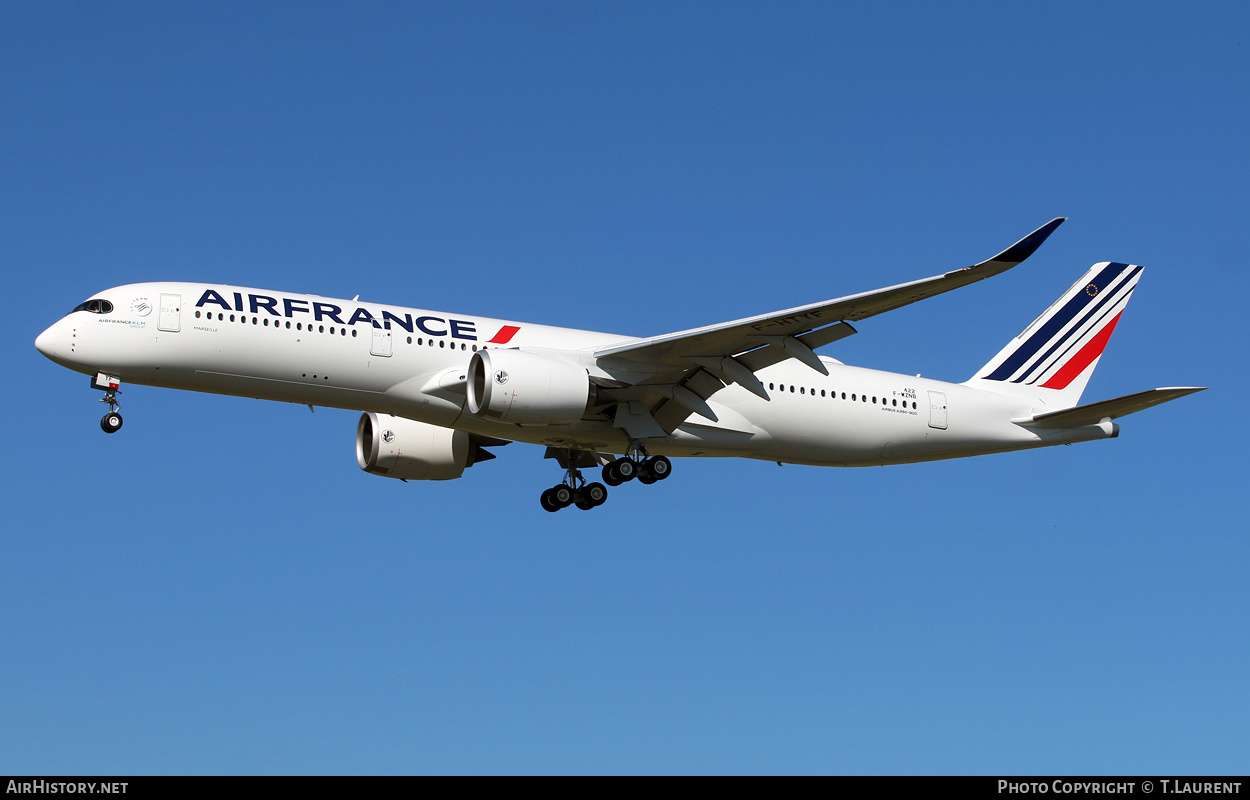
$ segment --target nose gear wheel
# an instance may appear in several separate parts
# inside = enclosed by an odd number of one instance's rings
[[[109,388],[96,383],[93,378],[92,384],[93,388],[104,389],[105,395],[100,401],[108,404],[110,410],[101,418],[100,425],[102,430],[106,433],[114,433],[122,427],[123,419],[119,412],[120,406],[115,395],[120,394],[120,389],[113,387]]]

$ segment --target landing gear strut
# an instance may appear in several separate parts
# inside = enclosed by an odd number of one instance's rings
[[[120,393],[120,379],[101,373],[92,379],[91,384],[92,388],[105,391],[105,396],[99,400],[109,405],[109,411],[101,418],[100,425],[103,431],[107,433],[114,433],[122,427],[123,419],[119,412],[120,406],[115,395]]]
[[[566,477],[562,483],[546,490],[541,494],[540,503],[544,510],[554,512],[575,504],[579,509],[588,510],[604,503],[607,498],[607,488],[600,483],[587,483],[577,466],[581,453],[571,450],[564,460],[566,464]]]

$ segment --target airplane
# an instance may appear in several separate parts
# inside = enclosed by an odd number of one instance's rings
[[[1120,262],[1098,262],[971,378],[959,384],[851,366],[814,351],[856,333],[852,323],[1000,274],[1029,258],[1066,218],[1056,218],[988,260],[926,279],[714,325],[643,338],[364,302],[216,284],[157,282],[123,285],[94,295],[36,337],[36,349],[59,365],[87,374],[109,408],[100,425],[109,434],[123,426],[117,396],[122,382],[362,411],[356,430],[357,465],[368,473],[407,481],[459,479],[467,468],[495,457],[489,449],[517,441],[544,446],[564,471],[563,481],[541,492],[540,505],[551,513],[573,505],[585,511],[604,503],[608,490],[635,479],[647,485],[670,477],[673,457],[738,457],[793,464],[851,467],[915,463],[1118,437],[1118,418],[1207,388],[1164,387],[1084,405],[1078,402],[1144,269]],[[600,468],[603,483],[587,480],[582,470]]]

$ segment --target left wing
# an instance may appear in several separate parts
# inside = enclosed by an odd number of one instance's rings
[[[1054,218],[1002,252],[973,266],[890,287],[734,321],[598,348],[592,355],[603,365],[636,363],[655,373],[654,381],[637,383],[637,391],[614,393],[630,401],[635,414],[640,401],[651,408],[659,425],[669,433],[694,412],[716,421],[705,400],[728,383],[735,382],[767,400],[767,394],[754,372],[786,359],[795,358],[820,373],[829,374],[813,350],[857,332],[847,321],[860,320],[1000,274],[1026,260],[1066,218]]]

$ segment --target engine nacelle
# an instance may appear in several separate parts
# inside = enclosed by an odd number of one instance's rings
[[[356,438],[357,461],[361,469],[376,475],[407,480],[447,480],[461,477],[464,470],[474,462],[474,455],[479,449],[465,432],[393,416],[365,412],[359,420]]]
[[[592,389],[587,370],[575,364],[533,353],[498,349],[479,351],[472,356],[467,379],[468,410],[478,416],[504,422],[527,424],[570,423],[581,419],[592,397]]]

